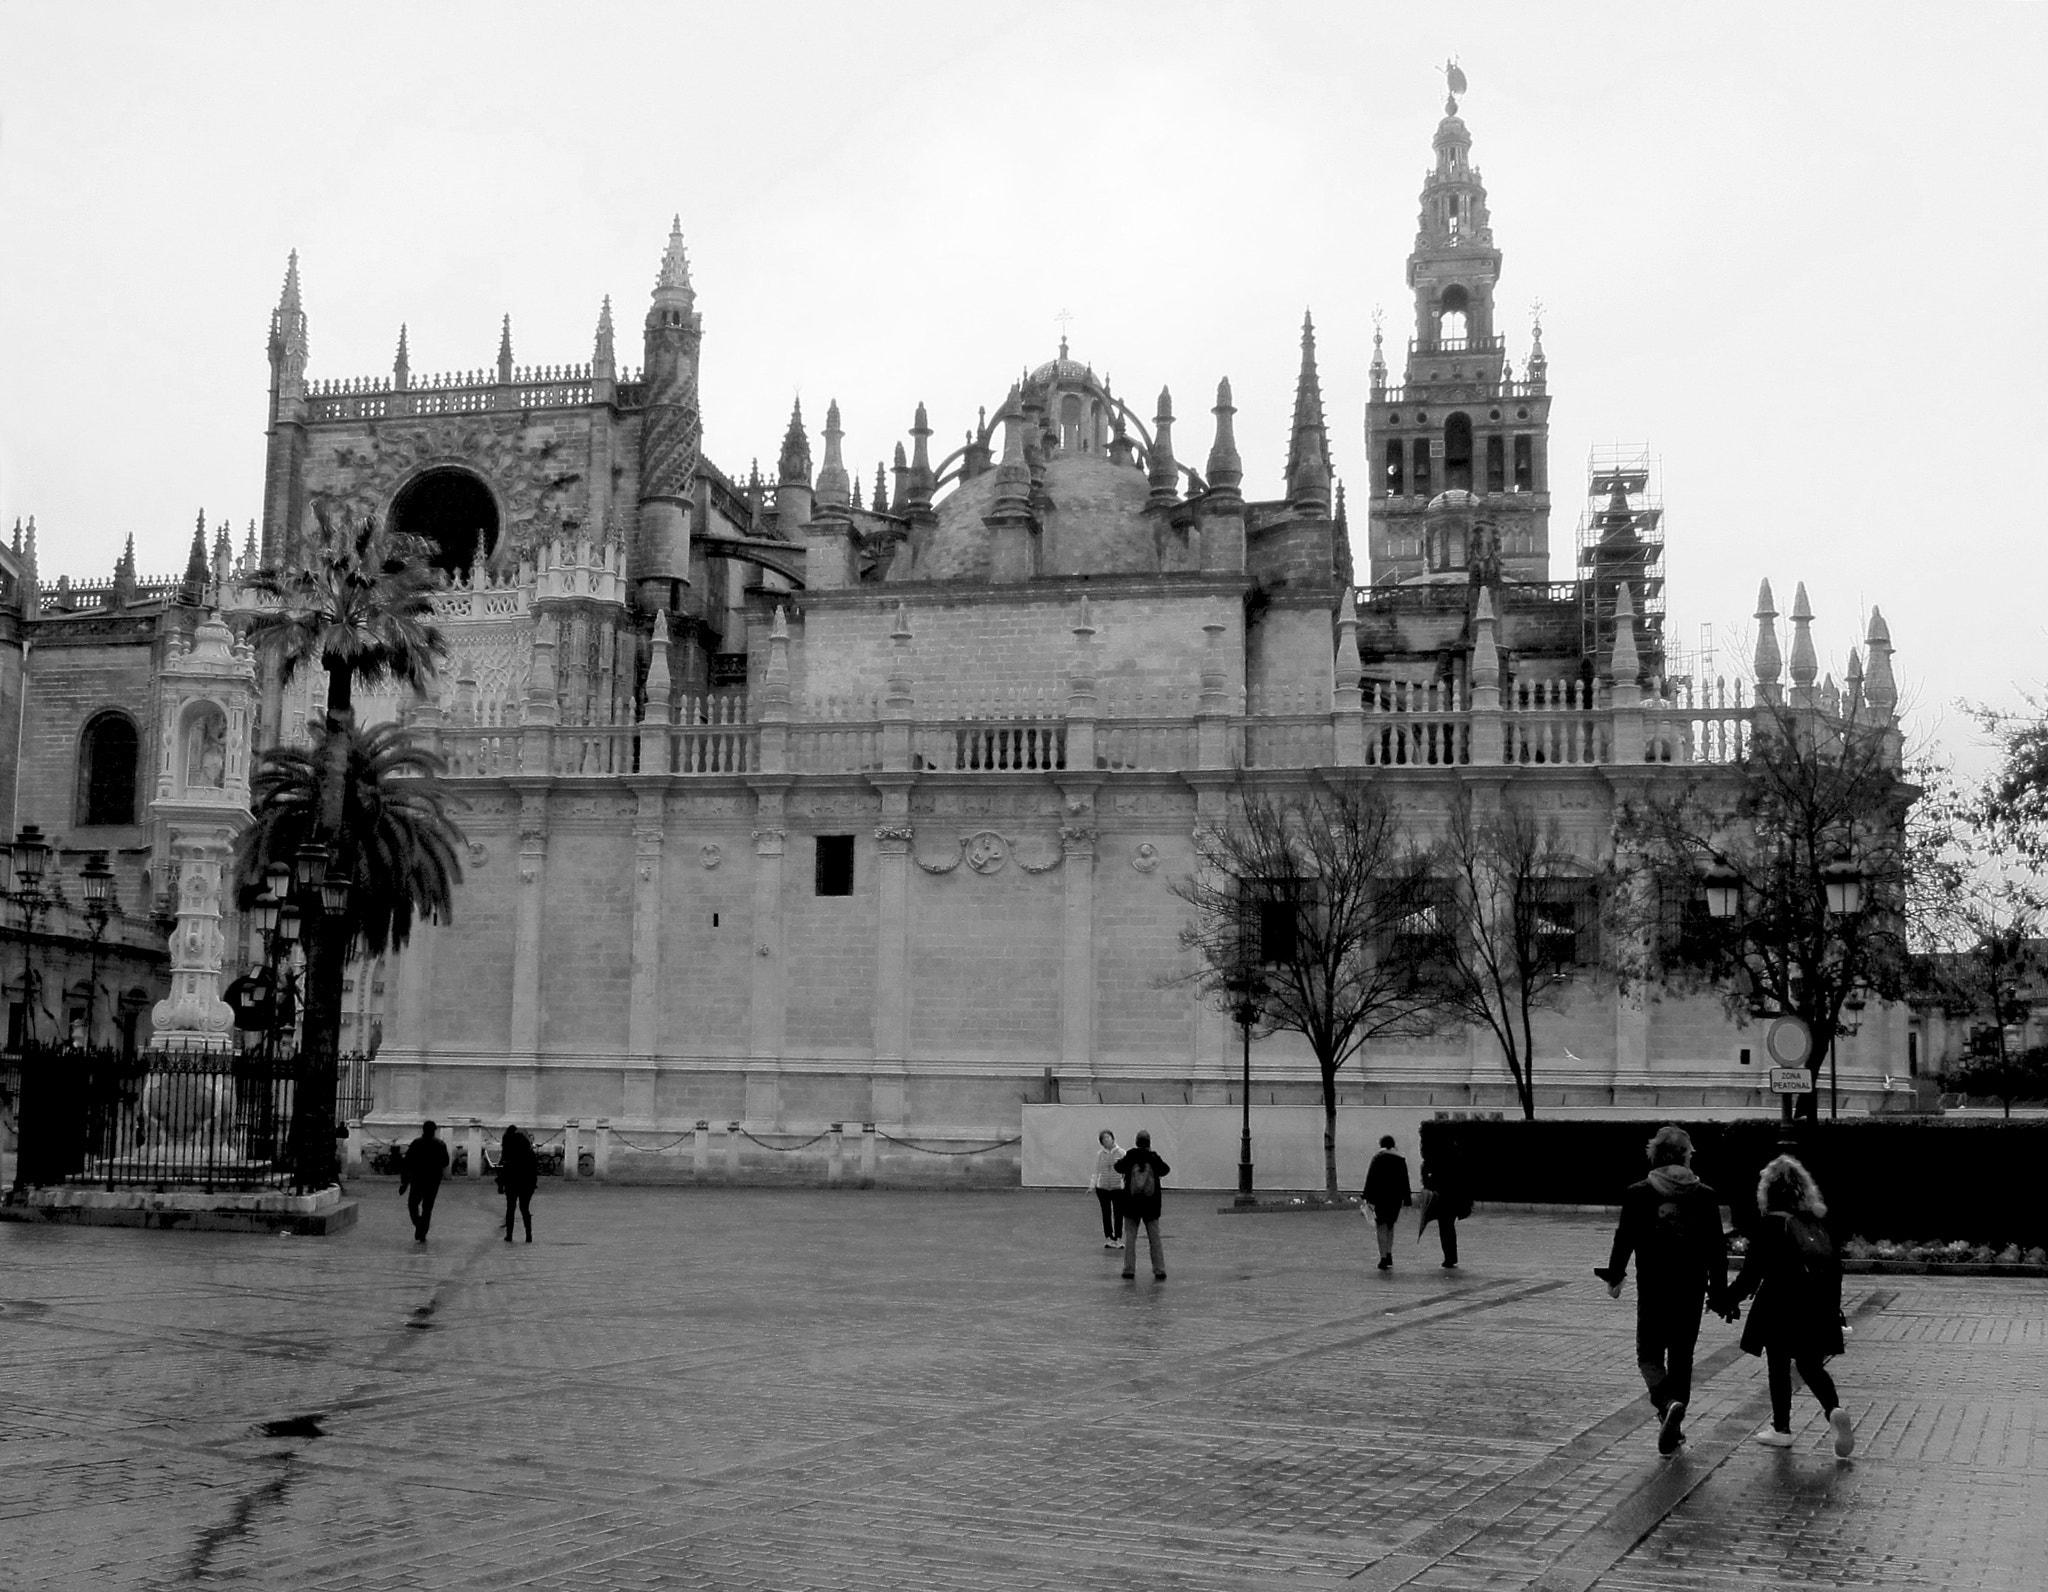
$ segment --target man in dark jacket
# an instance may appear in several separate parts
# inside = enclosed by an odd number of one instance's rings
[[[504,1242],[512,1242],[515,1210],[523,1217],[526,1243],[533,1242],[531,1199],[537,1186],[538,1158],[531,1138],[514,1125],[508,1125],[502,1138],[498,1185],[506,1200]]]
[[[409,1214],[414,1224],[416,1243],[426,1241],[439,1188],[450,1161],[448,1147],[437,1137],[437,1123],[424,1121],[422,1135],[410,1143],[401,1162],[399,1192],[407,1198]]]
[[[1650,1175],[1626,1189],[1609,1265],[1595,1270],[1618,1299],[1631,1253],[1638,1269],[1637,1350],[1639,1368],[1659,1418],[1658,1452],[1669,1455],[1684,1443],[1682,1422],[1689,1396],[1695,1347],[1704,1305],[1723,1315],[1732,1308],[1727,1299],[1727,1254],[1717,1195],[1689,1169],[1694,1147],[1684,1129],[1667,1124],[1649,1140]]]
[[[1137,1132],[1132,1149],[1114,1163],[1114,1170],[1124,1177],[1124,1231],[1125,1259],[1121,1277],[1135,1279],[1136,1227],[1141,1223],[1147,1237],[1155,1279],[1163,1281],[1167,1277],[1159,1228],[1162,1203],[1161,1181],[1170,1173],[1169,1165],[1152,1150],[1149,1131]]]
[[[1379,1253],[1378,1270],[1392,1269],[1393,1233],[1401,1210],[1413,1202],[1406,1159],[1397,1153],[1395,1139],[1391,1134],[1380,1137],[1380,1148],[1369,1165],[1361,1196],[1361,1210],[1370,1209],[1375,1223]]]
[[[1439,1230],[1444,1268],[1455,1269],[1458,1264],[1457,1222],[1471,1215],[1472,1203],[1457,1150],[1447,1132],[1437,1136],[1434,1151],[1425,1146],[1421,1169],[1421,1185],[1433,1195],[1420,1225],[1423,1229],[1435,1221]]]

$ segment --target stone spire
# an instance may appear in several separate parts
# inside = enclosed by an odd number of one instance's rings
[[[629,558],[634,580],[650,595],[673,591],[689,580],[692,497],[701,462],[702,428],[698,389],[703,324],[695,306],[678,214],[675,218],[644,321],[644,415],[640,435],[639,510],[636,541]]]
[[[1865,685],[1865,698],[1874,713],[1887,722],[1894,716],[1897,703],[1897,692],[1892,663],[1893,648],[1887,623],[1877,608],[1872,607],[1866,637],[1868,657]]]
[[[28,518],[25,533],[21,542],[21,555],[22,583],[28,606],[24,611],[32,613],[36,611],[37,590],[39,579],[37,544],[37,530],[35,517],[32,513]]]
[[[842,508],[849,506],[852,493],[851,483],[841,455],[841,445],[843,434],[839,407],[835,399],[829,402],[824,429],[825,449],[824,462],[817,476],[816,499],[820,506]]]
[[[1641,667],[1636,635],[1634,608],[1629,583],[1623,580],[1616,587],[1614,619],[1615,628],[1609,663],[1609,674],[1614,685],[1634,687],[1638,682]]]
[[[1148,507],[1170,506],[1178,501],[1178,470],[1172,449],[1172,434],[1173,418],[1170,391],[1162,386],[1154,422],[1155,434],[1150,456]]]
[[[888,513],[887,467],[878,461],[876,469],[874,485],[871,498],[871,512],[878,514]]]
[[[1775,628],[1777,613],[1770,584],[1766,577],[1760,584],[1755,618],[1758,626],[1753,665],[1758,697],[1760,701],[1775,703],[1779,698],[1782,661]]]
[[[1214,441],[1207,460],[1208,483],[1212,492],[1239,495],[1242,476],[1242,466],[1234,435],[1234,407],[1230,383],[1227,377],[1219,382],[1213,413],[1216,421]]]
[[[1496,634],[1496,618],[1490,588],[1481,586],[1474,621],[1475,638],[1470,658],[1468,688],[1476,705],[1494,708],[1499,707],[1500,664]]]
[[[177,601],[186,606],[199,606],[204,602],[209,575],[208,554],[204,523],[203,508],[199,513]]]
[[[1796,584],[1792,615],[1793,635],[1789,672],[1795,692],[1810,692],[1819,673],[1816,653],[1811,634],[1812,613],[1803,581]]]
[[[645,679],[642,721],[668,722],[670,715],[671,676],[669,660],[670,639],[666,609],[657,609],[651,635],[649,665]]]
[[[1024,420],[1018,405],[1013,402],[1005,407],[1003,452],[996,470],[996,490],[990,517],[1013,515],[1028,516],[1030,505],[1030,473],[1025,455]],[[1013,386],[1012,399],[1018,391]]]
[[[1336,622],[1337,637],[1336,658],[1336,687],[1338,706],[1356,709],[1360,704],[1360,682],[1364,671],[1357,637],[1358,623],[1353,588],[1347,581],[1342,589]]]
[[[215,603],[219,604],[227,591],[232,575],[233,554],[227,521],[223,520],[217,527],[211,553],[210,572]]]
[[[249,524],[238,567],[240,572],[245,574],[252,573],[259,567],[260,559],[257,540],[256,521],[252,518]]]
[[[892,514],[900,516],[906,514],[909,506],[908,496],[910,471],[903,445],[900,441],[895,445],[890,473],[893,478],[893,488],[888,511]]]
[[[616,361],[612,309],[608,293],[603,299],[595,334],[592,365],[593,379],[616,379]]]
[[[934,475],[930,464],[928,443],[931,433],[925,404],[920,402],[916,409],[912,428],[913,450],[907,482],[908,506],[913,512],[926,513],[930,511],[935,488]]]
[[[1341,480],[1335,485],[1335,511],[1333,525],[1333,566],[1339,582],[1348,589],[1356,584],[1355,568],[1349,532],[1344,486]]]
[[[290,253],[280,301],[271,317],[269,352],[274,384],[281,396],[296,396],[302,392],[308,356],[307,320],[302,307],[297,255],[295,249]]]
[[[694,306],[694,293],[679,212],[673,218],[672,227],[658,274],[654,292],[657,300],[666,295],[679,298],[685,307]]]
[[[1547,379],[1547,361],[1542,344],[1542,327],[1539,314],[1532,318],[1531,347],[1525,368],[1526,380],[1533,389],[1540,391],[1545,387]]]
[[[500,342],[497,355],[497,380],[500,385],[508,385],[512,382],[513,356],[509,312],[503,316]]]
[[[1316,359],[1313,319],[1305,312],[1301,338],[1301,358],[1286,479],[1288,503],[1299,510],[1329,514],[1331,481],[1328,463],[1328,443]]]
[[[800,398],[793,402],[792,412],[782,445],[778,466],[778,486],[796,485],[806,487],[810,486],[811,468],[810,448],[802,419]]]
[[[410,388],[410,368],[408,342],[408,327],[402,322],[393,369],[393,387],[395,391],[404,391]]]
[[[1370,385],[1375,396],[1381,394],[1387,385],[1388,371],[1384,356],[1383,343],[1383,330],[1376,321],[1373,342],[1373,355],[1369,369]]]
[[[1852,718],[1860,718],[1867,714],[1868,708],[1865,692],[1865,673],[1859,648],[1851,647],[1845,674],[1845,693],[1848,711]]]
[[[127,537],[124,549],[115,566],[113,577],[112,604],[116,607],[124,607],[133,601],[136,582],[136,569],[132,531]]]

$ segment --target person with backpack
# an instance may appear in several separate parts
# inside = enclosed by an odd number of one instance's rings
[[[1113,1250],[1124,1248],[1123,1218],[1120,1205],[1123,1180],[1117,1175],[1116,1164],[1124,1153],[1111,1130],[1103,1129],[1098,1136],[1099,1146],[1090,1183],[1099,1202],[1104,1234],[1104,1248]]]
[[[1418,1233],[1433,1222],[1437,1225],[1442,1252],[1442,1267],[1455,1270],[1459,1262],[1456,1222],[1470,1216],[1473,1204],[1455,1143],[1447,1132],[1436,1135],[1434,1151],[1425,1143],[1420,1175],[1423,1187],[1431,1196],[1419,1224]]]
[[[1379,1252],[1378,1269],[1387,1270],[1392,1267],[1394,1229],[1401,1210],[1412,1203],[1412,1192],[1406,1160],[1396,1152],[1396,1139],[1390,1134],[1381,1136],[1379,1150],[1371,1161],[1361,1194],[1361,1212],[1369,1207],[1375,1224]]]
[[[1791,1371],[1794,1366],[1821,1406],[1834,1435],[1834,1453],[1848,1459],[1856,1446],[1853,1426],[1824,1363],[1844,1351],[1841,1268],[1832,1238],[1822,1224],[1827,1208],[1811,1175],[1799,1160],[1782,1154],[1763,1168],[1756,1199],[1762,1216],[1733,1289],[1734,1302],[1755,1297],[1740,1342],[1744,1352],[1765,1357],[1772,1423],[1755,1434],[1755,1441],[1774,1447],[1791,1446]]]
[[[1170,1173],[1170,1166],[1152,1150],[1149,1130],[1136,1133],[1133,1149],[1114,1162],[1114,1170],[1123,1176],[1123,1244],[1125,1256],[1121,1277],[1134,1280],[1136,1255],[1136,1226],[1142,1223],[1147,1237],[1154,1277],[1162,1282],[1167,1276],[1159,1227],[1162,1203],[1161,1181]]]
[[[1665,1125],[1647,1143],[1651,1172],[1624,1192],[1620,1220],[1607,1267],[1594,1269],[1618,1299],[1632,1254],[1637,1264],[1637,1362],[1659,1422],[1658,1451],[1667,1456],[1685,1443],[1682,1422],[1690,1396],[1694,1354],[1704,1306],[1729,1316],[1726,1245],[1717,1194],[1689,1169],[1694,1145],[1681,1127]]]

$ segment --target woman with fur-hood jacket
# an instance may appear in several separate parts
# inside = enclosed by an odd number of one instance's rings
[[[1823,1409],[1833,1431],[1835,1454],[1846,1459],[1854,1450],[1854,1429],[1824,1362],[1844,1350],[1840,1263],[1831,1237],[1822,1223],[1827,1208],[1809,1171],[1794,1157],[1780,1156],[1764,1167],[1756,1193],[1761,1219],[1732,1292],[1732,1302],[1755,1297],[1740,1341],[1744,1352],[1765,1357],[1773,1423],[1754,1435],[1767,1446],[1790,1446],[1791,1371],[1794,1366]]]

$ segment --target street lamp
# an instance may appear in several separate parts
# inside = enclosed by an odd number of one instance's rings
[[[299,891],[309,894],[320,889],[332,854],[330,848],[316,841],[307,841],[296,849],[293,862],[294,879]]]
[[[92,853],[80,872],[86,900],[84,911],[90,931],[91,950],[86,1017],[86,1045],[89,1050],[94,1042],[99,975],[104,935],[112,915],[118,910],[115,895],[115,877],[109,865],[107,851],[101,850]]]
[[[1242,1044],[1242,1116],[1238,1192],[1234,1203],[1242,1209],[1255,1205],[1250,1114],[1250,1046],[1252,1029],[1261,1015],[1260,1000],[1265,992],[1265,979],[1255,964],[1244,960],[1224,984],[1232,1000],[1230,1014],[1240,1027]]]
[[[1727,920],[1735,917],[1739,911],[1741,895],[1740,878],[1732,869],[1718,865],[1707,870],[1702,880],[1706,906],[1709,916],[1718,920]]]
[[[1821,871],[1829,912],[1836,916],[1850,916],[1860,912],[1862,904],[1863,882],[1860,870],[1848,854],[1842,853],[1834,857]]]
[[[33,950],[37,917],[51,905],[41,883],[52,849],[38,825],[31,823],[22,827],[11,847],[14,879],[11,895],[22,911],[24,940],[22,982],[23,1044],[34,1039],[36,1002]]]

